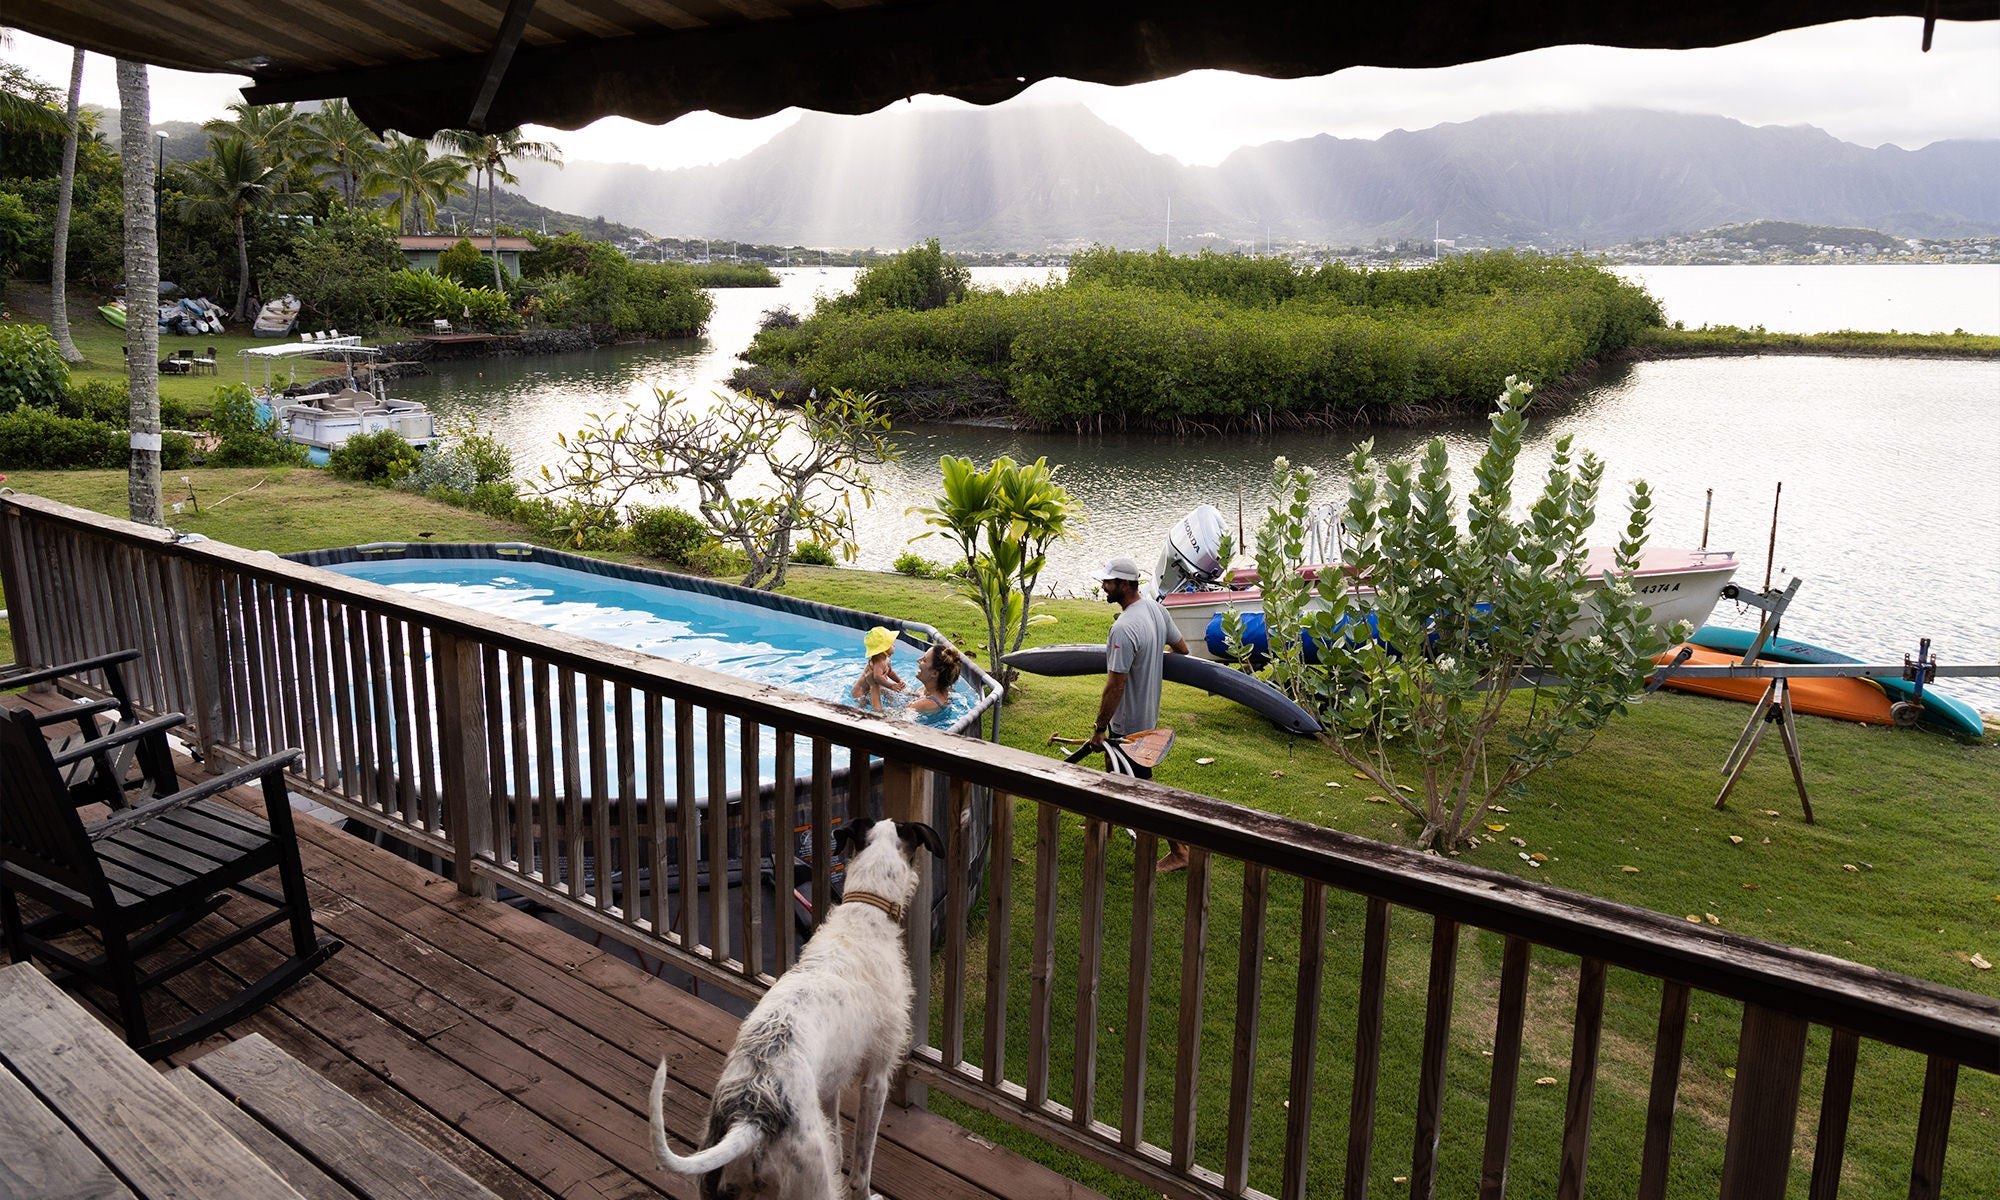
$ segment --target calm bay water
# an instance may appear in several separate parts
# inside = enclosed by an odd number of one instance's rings
[[[1763,584],[1776,488],[1782,482],[1772,579],[1803,578],[1787,632],[1874,661],[1897,661],[1925,635],[1946,661],[2000,663],[2000,363],[1759,356],[1647,362],[1611,374],[1561,412],[1537,414],[1520,469],[1518,493],[1540,479],[1552,439],[1567,432],[1608,463],[1599,524],[1603,541],[1615,536],[1629,480],[1647,478],[1656,495],[1654,542],[1690,546],[1701,541],[1706,489],[1715,489],[1707,544],[1736,551],[1744,564],[1738,583]],[[1055,551],[1049,573],[1061,592],[1086,593],[1094,566],[1115,553],[1153,562],[1169,524],[1197,504],[1214,503],[1233,522],[1240,487],[1249,533],[1265,505],[1272,458],[1281,454],[1318,471],[1322,498],[1341,499],[1353,433],[1179,439],[1032,434],[981,427],[926,425],[900,435],[904,459],[877,469],[878,501],[858,516],[862,566],[886,567],[924,527],[904,510],[933,498],[939,455],[1049,457],[1088,515],[1077,540]],[[490,427],[513,448],[523,475],[560,456],[553,437],[667,388],[704,394],[720,387],[764,311],[782,304],[806,313],[816,293],[847,287],[853,270],[788,272],[782,288],[721,290],[708,339],[545,359],[482,362],[398,385],[398,393]],[[1623,268],[1662,299],[1671,320],[1810,332],[1845,328],[2000,332],[2000,266]],[[1433,434],[1447,438],[1462,489],[1485,432],[1481,421],[1422,431],[1375,430],[1378,456],[1408,456]],[[1946,690],[1986,709],[2000,709],[2000,680],[1953,680]],[[1048,278],[1042,270],[976,270],[980,284],[1016,285]],[[1714,620],[1753,625],[1755,612],[1722,605]],[[914,549],[942,559],[945,545],[929,538]]]

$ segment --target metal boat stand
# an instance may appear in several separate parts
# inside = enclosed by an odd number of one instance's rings
[[[1769,682],[1721,770],[1727,778],[1713,805],[1721,810],[1771,725],[1778,726],[1807,824],[1815,823],[1805,780],[1788,680],[1800,678],[1901,678],[1914,684],[1914,702],[1901,702],[1891,710],[1898,725],[1913,725],[1921,715],[1923,690],[1940,677],[2000,677],[2000,664],[1956,664],[1941,667],[1929,654],[1929,638],[1921,639],[1915,660],[1906,655],[1901,664],[1837,663],[1770,664],[1756,661],[1764,646],[1777,636],[1780,620],[1802,582],[1796,578],[1782,591],[1752,592],[1732,586],[1724,590],[1724,597],[1764,611],[1758,634],[1739,662],[1728,665],[1684,665],[1691,652],[1686,649],[1653,672],[1645,686],[1648,693],[1659,688],[1669,676],[1764,679]]]

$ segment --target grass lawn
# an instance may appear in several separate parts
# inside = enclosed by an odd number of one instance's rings
[[[245,382],[241,350],[297,340],[252,337],[246,324],[235,331],[217,335],[180,336],[164,333],[160,335],[160,358],[186,348],[201,356],[214,346],[218,363],[217,375],[161,375],[159,386],[162,399],[182,401],[198,412],[206,412],[217,386]],[[86,362],[72,365],[72,377],[81,380],[100,379],[122,383],[127,379],[124,351],[126,331],[109,324],[97,310],[101,298],[72,291],[69,300],[71,336]],[[48,285],[9,281],[7,305],[15,322],[47,324],[51,311]],[[300,379],[337,372],[338,364],[302,360],[273,367],[272,381],[280,387],[289,380],[295,366]],[[261,387],[264,381],[263,367],[254,367],[252,382]]]
[[[2000,734],[1974,744],[1937,734],[1799,719],[1817,825],[1804,824],[1781,752],[1767,744],[1722,813],[1711,809],[1722,761],[1750,710],[1683,694],[1653,695],[1583,754],[1532,780],[1529,794],[1491,820],[1507,827],[1465,858],[1481,866],[1996,996],[2000,978],[1970,960],[2000,961]],[[1244,708],[1175,685],[1165,691],[1161,721],[1179,731],[1178,746],[1156,776],[1163,783],[1406,846],[1417,828],[1319,743],[1280,734]],[[356,487],[310,470],[190,472],[205,510],[174,523],[243,546],[284,551],[384,540],[524,540],[522,530],[396,491]],[[1518,1195],[1554,1194],[1577,975],[1575,959],[1539,954],[1531,988],[1511,1172]],[[1635,1189],[1659,990],[1649,979],[1612,973],[1589,1163],[1594,1194],[1629,1195]],[[1498,936],[1463,933],[1447,1093],[1441,1195],[1476,1191],[1501,951]],[[1395,913],[1372,1185],[1389,1196],[1409,1165],[1431,922],[1416,913]],[[1363,902],[1337,893],[1331,902],[1310,1195],[1336,1194],[1343,1166]],[[1843,1196],[1900,1195],[1906,1189],[1924,1064],[1915,1055],[1864,1045],[1847,1148]],[[1277,1191],[1298,943],[1299,884],[1271,882],[1250,1182]],[[1712,1195],[1729,1103],[1740,1006],[1696,994],[1675,1129],[1679,1196]],[[1197,1159],[1215,1165],[1223,1157],[1242,873],[1222,862],[1213,875]],[[843,570],[793,568],[788,593],[924,621],[969,644],[983,634],[983,619],[942,583]],[[1173,1032],[1180,1008],[1180,876],[1160,886],[1151,1004],[1146,1136],[1165,1142],[1171,1105]],[[1112,837],[1101,1012],[1098,1117],[1117,1121],[1133,843]],[[1943,1195],[2000,1196],[2000,1077],[1961,1072]],[[1049,733],[1086,734],[1096,707],[1097,680],[1027,678],[1004,716],[1003,740],[1042,753]],[[1035,817],[1025,803],[1018,814],[1009,1054],[1025,1051]],[[940,1111],[1116,1196],[1153,1194],[937,1097]],[[123,512],[123,473],[17,473],[12,487],[104,511]],[[1071,599],[1046,605],[1058,622],[1031,631],[1036,642],[1101,641],[1110,625],[1108,605]],[[1816,1029],[1798,1126],[1801,1156],[1811,1149],[1827,1035]],[[1058,980],[1077,970],[1077,888],[1064,888],[1059,917]],[[1068,1104],[1072,1047],[1059,1031],[1052,1055],[1053,1099]],[[1080,820],[1064,820],[1063,871],[1080,870]],[[967,1045],[980,1046],[981,971],[974,966]],[[1054,1029],[1072,1028],[1074,988],[1058,983]],[[984,913],[976,921],[969,961],[984,963]]]

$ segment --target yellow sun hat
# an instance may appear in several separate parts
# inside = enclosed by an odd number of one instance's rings
[[[877,626],[870,629],[865,636],[864,645],[867,655],[871,658],[892,649],[896,639],[895,632],[886,627]]]

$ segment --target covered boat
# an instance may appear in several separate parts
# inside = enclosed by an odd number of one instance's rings
[[[377,356],[379,348],[360,345],[358,336],[243,349],[239,353],[246,363],[246,384],[252,384],[249,373],[251,361],[263,360],[266,375],[263,393],[270,397],[272,368],[280,360],[316,359],[342,361],[347,368],[345,386],[332,391],[270,400],[271,413],[285,439],[308,447],[316,462],[353,436],[392,430],[419,450],[437,438],[433,416],[421,402],[388,397],[377,379],[368,387],[359,386],[354,373],[355,360]]]

